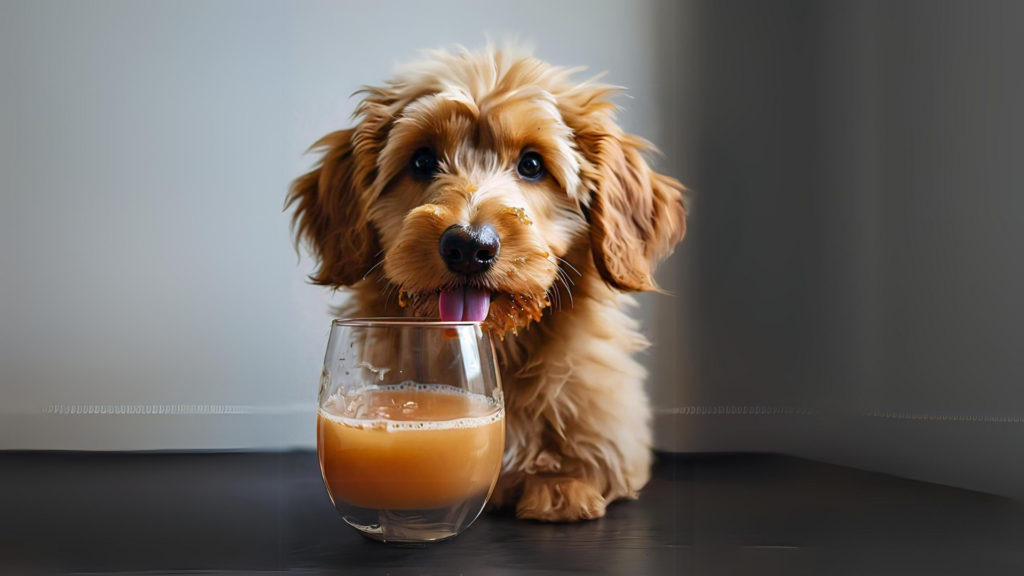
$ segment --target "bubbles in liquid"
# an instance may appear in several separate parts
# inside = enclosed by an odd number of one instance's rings
[[[390,432],[406,430],[436,430],[478,427],[502,420],[504,413],[500,394],[489,396],[469,392],[461,388],[438,384],[421,384],[408,381],[395,385],[370,385],[344,394],[340,389],[326,400],[319,411],[323,417],[346,426],[364,429],[380,429]],[[448,414],[437,415],[437,402],[431,402],[431,397],[462,397],[462,402],[455,404],[445,402],[452,407]],[[423,409],[432,418],[428,421],[416,419]],[[410,394],[423,394],[415,400],[406,400]],[[395,402],[395,397],[400,398],[401,405]]]

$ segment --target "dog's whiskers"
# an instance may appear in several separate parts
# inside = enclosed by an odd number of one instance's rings
[[[582,275],[574,266],[564,259],[560,257],[556,256],[557,260],[558,260],[567,266],[580,277],[582,277]]]
[[[575,285],[574,280],[573,282],[566,271],[560,267],[559,266],[558,271],[563,278],[564,280],[562,281],[567,281],[573,285]]]
[[[568,285],[567,279],[568,279],[567,273],[562,269],[560,267],[556,267],[556,273],[558,278],[562,280],[564,284]]]
[[[390,288],[386,296],[384,307],[387,308],[391,296],[397,291],[401,290],[400,286],[389,281],[388,285]]]
[[[559,280],[561,280],[565,288],[570,300],[570,307],[574,309],[574,303],[570,284],[566,280],[568,277],[566,273],[561,268],[557,268],[558,273],[557,275]]]
[[[557,285],[557,283],[553,283],[548,292],[549,301],[551,301],[556,305],[558,310],[562,309],[561,305],[560,290]]]
[[[378,263],[374,265],[366,272],[362,278],[363,279],[365,280],[370,273],[379,266],[384,263],[385,259],[381,259]]]

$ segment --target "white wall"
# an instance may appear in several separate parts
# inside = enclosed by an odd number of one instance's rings
[[[356,102],[348,96],[363,84],[381,82],[396,63],[416,57],[416,50],[459,43],[474,47],[515,32],[535,46],[537,55],[555,63],[610,71],[608,81],[632,88],[623,124],[657,142],[664,135],[652,109],[661,77],[655,73],[654,6],[652,1],[434,2],[17,2],[0,4],[0,422],[0,448],[65,449],[146,449],[310,446],[314,443],[312,402],[328,331],[330,292],[304,283],[311,264],[293,253],[282,203],[289,182],[313,161],[301,153],[323,133],[346,126]],[[48,404],[83,405],[196,404],[254,406],[257,415],[56,416],[39,414]]]

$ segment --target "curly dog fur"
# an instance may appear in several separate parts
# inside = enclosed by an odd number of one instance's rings
[[[319,265],[311,278],[316,284],[349,288],[353,294],[343,312],[355,316],[437,315],[438,291],[466,284],[490,293],[491,302],[484,326],[502,337],[497,347],[506,400],[507,440],[503,471],[490,502],[497,506],[515,506],[518,517],[547,521],[573,521],[603,517],[606,504],[620,498],[635,498],[649,478],[651,437],[650,412],[643,386],[646,373],[632,355],[648,345],[627,309],[636,303],[627,293],[657,289],[652,277],[655,267],[685,235],[685,212],[681,184],[652,170],[643,154],[653,147],[643,139],[624,133],[615,122],[616,106],[609,100],[621,89],[594,81],[574,81],[574,71],[551,66],[522,52],[489,48],[480,51],[428,52],[426,59],[402,70],[382,87],[365,87],[353,128],[330,133],[312,147],[324,154],[315,169],[295,180],[288,197],[297,240],[306,242]],[[496,228],[502,246],[493,267],[469,279],[447,270],[438,251],[439,236],[450,226],[484,223]],[[425,147],[438,157],[437,171],[425,180],[410,169],[410,158]],[[541,155],[544,171],[539,179],[525,179],[515,169],[527,151]]]

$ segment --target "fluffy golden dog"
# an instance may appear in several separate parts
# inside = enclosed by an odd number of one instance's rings
[[[498,506],[515,505],[518,517],[548,521],[572,521],[602,517],[608,501],[636,497],[649,478],[651,437],[649,405],[642,385],[647,374],[631,356],[648,345],[625,308],[636,304],[627,293],[656,289],[652,271],[686,233],[682,185],[651,170],[643,155],[652,145],[619,129],[611,97],[621,89],[591,81],[573,81],[573,70],[554,67],[518,51],[488,48],[478,52],[428,52],[426,60],[404,69],[382,87],[367,87],[355,115],[357,126],[329,134],[313,146],[324,154],[316,169],[296,179],[288,195],[297,240],[306,242],[320,264],[311,279],[318,284],[353,289],[346,313],[361,317],[419,315],[478,321],[502,337],[496,344],[506,400],[507,440],[503,471],[490,501]]]

